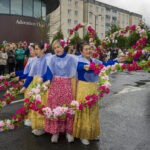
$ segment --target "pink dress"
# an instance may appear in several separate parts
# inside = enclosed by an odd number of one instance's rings
[[[58,106],[62,106],[64,104],[69,105],[74,98],[73,96],[72,87],[71,78],[63,77],[54,76],[51,82],[48,95],[48,107],[50,107],[52,109],[56,108]],[[70,116],[65,119],[58,119],[52,120],[46,119],[45,126],[45,131],[51,134],[55,134],[61,132],[66,132],[70,134],[72,134],[73,130],[73,122],[74,118]]]

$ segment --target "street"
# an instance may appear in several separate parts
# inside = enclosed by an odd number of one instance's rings
[[[64,135],[61,135],[58,144],[52,144],[50,140],[50,135],[46,134],[39,137],[34,136],[31,132],[31,127],[25,127],[22,123],[21,127],[15,130],[0,133],[0,150],[61,150],[108,150],[150,150],[150,73],[139,71],[141,72],[135,72],[127,73],[129,72],[119,73],[113,73],[110,78],[112,83],[111,90],[110,94],[106,95],[100,103],[100,120],[101,130],[100,141],[91,141],[90,145],[86,146],[81,143],[79,139],[75,139],[75,143],[68,143]],[[23,102],[19,102],[10,105],[4,108],[0,114],[0,119],[10,118],[14,114],[17,109],[23,106]]]

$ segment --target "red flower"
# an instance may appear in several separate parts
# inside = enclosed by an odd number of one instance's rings
[[[132,32],[136,30],[136,25],[133,25],[130,27],[131,31]]]
[[[73,29],[70,29],[70,35],[72,35],[74,31]]]
[[[82,110],[83,109],[83,105],[81,103],[79,106],[79,110]]]

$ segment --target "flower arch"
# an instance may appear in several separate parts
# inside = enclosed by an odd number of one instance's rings
[[[81,111],[84,107],[88,107],[91,108],[97,101],[103,99],[104,95],[109,93],[111,84],[110,85],[109,77],[110,73],[115,71],[120,72],[124,71],[125,70],[131,71],[144,70],[150,71],[150,61],[142,61],[138,63],[137,63],[135,58],[134,55],[136,55],[136,58],[141,56],[139,52],[143,54],[144,53],[143,48],[146,44],[147,35],[145,31],[138,26],[138,28],[134,25],[130,27],[127,27],[123,30],[118,31],[114,33],[113,34],[113,35],[104,39],[101,44],[97,51],[99,54],[99,50],[104,49],[107,47],[107,42],[109,42],[115,39],[115,37],[122,35],[128,34],[130,32],[135,32],[139,33],[141,38],[137,41],[135,45],[132,46],[133,52],[131,56],[130,52],[129,52],[126,57],[132,57],[134,61],[130,64],[116,64],[112,66],[104,67],[103,65],[99,65],[91,62],[90,69],[94,71],[94,73],[99,75],[99,84],[98,91],[99,95],[94,93],[85,97],[85,101],[84,102],[79,104],[77,101],[72,101],[72,102],[69,107],[65,107],[67,106],[65,104],[52,110],[49,108],[41,104],[41,97],[47,89],[46,85],[41,85],[37,84],[32,88],[30,94],[29,92],[30,97],[24,100],[25,105],[21,108],[17,110],[15,115],[13,116],[11,120],[8,119],[4,120],[0,120],[0,132],[2,132],[8,130],[12,130],[20,126],[21,123],[24,119],[27,114],[28,114],[29,110],[33,110],[50,119],[57,119],[61,118],[65,119],[67,117],[73,116],[75,113],[75,111]],[[0,100],[0,110],[13,101],[15,97],[15,95],[19,94],[19,92],[18,83],[13,83],[10,81],[12,84],[8,84],[7,80],[9,79],[1,75],[0,80],[0,84],[7,83],[7,86],[6,85],[2,86],[0,85],[1,89],[5,87],[14,86],[10,89],[9,90],[5,96],[4,94],[4,98]],[[92,43],[94,42],[95,34],[95,30],[89,25],[86,26],[86,27],[88,31],[91,35],[90,41],[88,41]],[[79,23],[76,27],[70,30],[70,33],[67,39],[67,43],[68,43],[74,31],[78,31],[79,29],[84,27],[84,25],[80,24]]]

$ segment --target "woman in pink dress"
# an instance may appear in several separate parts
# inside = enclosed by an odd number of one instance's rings
[[[74,55],[67,54],[64,52],[64,48],[61,43],[61,42],[57,40],[55,41],[54,41],[52,46],[54,50],[55,54],[56,55],[51,56],[51,59],[49,59],[48,64],[50,71],[51,71],[49,80],[51,80],[48,97],[48,105],[51,109],[55,109],[56,107],[64,105],[64,104],[68,106],[75,98],[75,92],[74,94],[75,84],[72,83],[76,83],[74,78],[76,74],[77,67],[78,61],[77,57]],[[46,119],[45,127],[45,131],[48,133],[52,134],[51,141],[53,143],[58,143],[59,133],[66,133],[66,137],[69,143],[74,141],[73,135],[72,137],[73,127],[73,122],[74,118],[72,117],[67,117],[64,119],[58,118],[50,120],[51,119]],[[51,74],[53,75],[52,80],[51,79]]]

